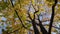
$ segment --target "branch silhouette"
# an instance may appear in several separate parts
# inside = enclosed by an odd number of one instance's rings
[[[38,16],[39,26],[41,29],[42,34],[46,34],[44,33],[48,34],[47,30],[46,30],[42,24],[42,23],[39,18],[39,14]]]
[[[52,25],[53,23],[55,11],[54,13],[55,10],[55,7],[58,1],[58,0],[53,1],[55,2],[52,7],[52,12],[50,21],[49,30],[48,34],[51,34]]]
[[[22,19],[21,21],[21,17],[19,17],[18,12],[15,10],[14,10],[16,14],[21,22],[23,28],[24,27],[26,29],[32,31],[34,30],[28,29],[27,29],[28,28],[24,25]],[[19,28],[17,29],[12,32],[9,33],[12,33],[19,30],[21,28]],[[13,8],[14,8],[14,6],[12,0],[10,0]]]

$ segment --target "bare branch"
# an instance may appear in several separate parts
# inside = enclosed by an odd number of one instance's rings
[[[53,6],[52,7],[52,12],[50,21],[49,30],[48,34],[51,34],[52,25],[53,23],[54,17],[55,11],[54,13],[55,9],[54,11],[56,5],[58,1],[58,0],[53,1],[55,2]]]
[[[39,18],[39,14],[38,16],[39,26],[40,27],[43,34],[46,34],[44,33],[48,34],[47,30],[46,30],[42,24],[42,23]]]
[[[32,20],[32,19],[29,13],[31,5],[30,3],[29,7],[28,11],[27,9],[28,16],[31,20]]]
[[[34,19],[33,18],[32,23],[35,34],[40,34],[37,27],[36,28],[36,23]]]

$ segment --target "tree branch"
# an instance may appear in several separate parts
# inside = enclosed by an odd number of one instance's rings
[[[25,27],[22,20],[21,21],[21,17],[19,17],[18,12],[15,10],[14,10],[16,14],[21,22],[22,26],[23,27],[28,30],[33,31],[29,29],[27,29],[27,27]],[[13,8],[14,8],[14,4],[13,6],[12,0],[10,0]],[[17,30],[14,31],[16,31],[20,29],[19,27]]]
[[[29,7],[28,11],[27,9],[28,16],[31,20],[32,20],[32,19],[29,13],[31,5],[30,3]]]
[[[48,34],[51,34],[52,24],[53,24],[54,14],[55,14],[54,11],[56,5],[58,1],[58,0],[53,1],[55,2],[53,6],[52,7],[52,12],[50,21],[49,30]]]
[[[34,19],[33,18],[32,23],[35,34],[40,34],[37,27],[36,28],[36,23]]]
[[[42,23],[39,18],[39,14],[38,16],[39,26],[40,27],[43,34],[48,34],[47,30],[43,27]]]

